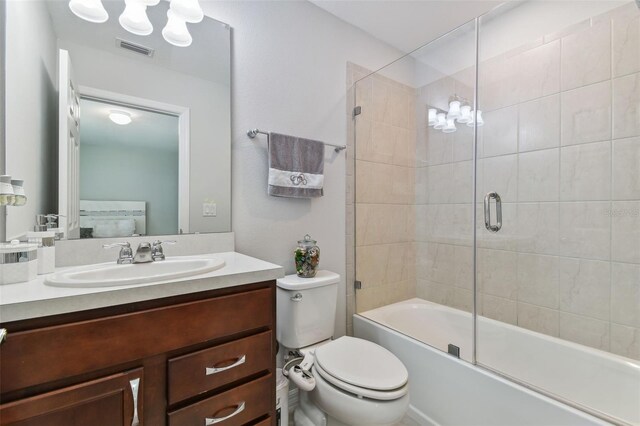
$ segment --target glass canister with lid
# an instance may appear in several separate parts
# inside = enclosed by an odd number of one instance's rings
[[[315,276],[317,271],[317,267],[319,263],[320,255],[320,250],[317,245],[317,241],[312,239],[308,233],[303,239],[298,241],[298,245],[294,253],[295,257],[296,272],[299,277],[306,278],[311,278]]]

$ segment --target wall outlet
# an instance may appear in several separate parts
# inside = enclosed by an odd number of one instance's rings
[[[203,203],[203,214],[202,212],[203,217],[213,217],[217,216],[217,207],[215,203]]]

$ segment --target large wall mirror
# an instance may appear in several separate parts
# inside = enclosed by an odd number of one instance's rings
[[[230,27],[206,16],[200,23],[186,23],[193,42],[187,47],[174,46],[163,38],[162,31],[167,23],[168,1],[146,8],[154,32],[146,36],[135,35],[122,28],[118,19],[125,7],[125,0],[103,0],[109,19],[103,23],[92,23],[79,18],[71,11],[67,0],[6,1],[6,173],[23,180],[28,204],[7,207],[6,239],[15,238],[33,229],[36,214],[60,214],[59,223],[68,239],[231,231],[230,207]]]

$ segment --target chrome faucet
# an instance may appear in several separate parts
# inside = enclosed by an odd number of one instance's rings
[[[155,261],[161,261],[165,260],[165,256],[163,250],[162,244],[174,244],[177,242],[174,240],[167,240],[163,241],[157,240],[153,242],[153,243],[151,251],[152,260]]]
[[[117,264],[129,264],[134,263],[133,253],[129,242],[120,242],[120,243],[104,244],[103,248],[107,249],[116,247],[120,247],[120,250],[117,261]]]
[[[154,260],[151,255],[151,244],[147,242],[144,242],[139,244],[133,259],[133,264],[142,263],[146,263],[151,262]]]

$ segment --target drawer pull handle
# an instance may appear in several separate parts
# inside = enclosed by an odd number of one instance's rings
[[[222,422],[231,418],[241,413],[245,408],[245,402],[240,402],[242,403],[238,404],[238,408],[232,413],[228,415],[223,417],[209,418],[205,418],[205,426],[216,424]]]
[[[133,399],[134,410],[133,417],[131,424],[131,426],[139,426],[138,407],[138,395],[140,379],[136,378],[137,379],[130,380],[130,385],[132,393]]]
[[[246,355],[243,355],[237,359],[233,364],[223,367],[207,367],[205,371],[206,375],[210,375],[222,372],[239,366],[245,363],[246,361]]]
[[[6,338],[8,333],[7,329],[3,328],[0,328],[0,345]]]

